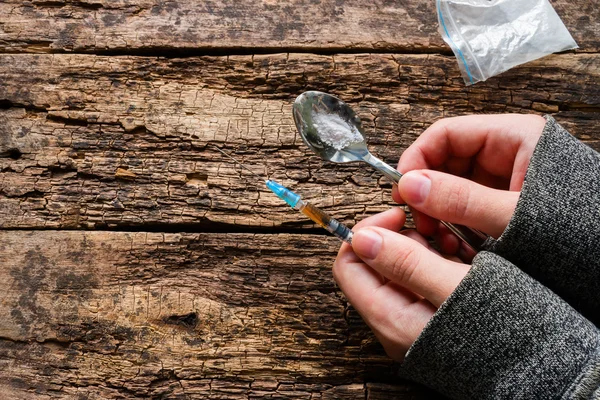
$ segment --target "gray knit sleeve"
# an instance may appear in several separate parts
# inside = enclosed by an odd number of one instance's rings
[[[600,324],[600,155],[570,135],[552,117],[547,117],[547,124],[531,159],[516,210],[506,230],[497,241],[490,240],[485,248],[507,259],[560,296],[599,327]]]
[[[490,252],[481,252],[475,258],[470,272],[438,310],[410,349],[402,366],[403,377],[420,382],[452,398],[462,399],[587,399],[599,394],[600,376],[600,334],[595,326],[548,289],[509,262]]]

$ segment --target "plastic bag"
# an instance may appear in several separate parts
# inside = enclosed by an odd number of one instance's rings
[[[548,0],[436,0],[440,33],[456,55],[460,69],[466,84],[471,85],[501,73],[515,66],[540,58],[549,54],[579,47],[574,40]]]

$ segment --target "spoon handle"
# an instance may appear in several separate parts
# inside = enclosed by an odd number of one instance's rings
[[[482,232],[465,226],[452,224],[447,222],[441,221],[443,225],[444,225],[460,239],[476,252],[480,250],[484,242],[487,240],[488,236]],[[402,175],[395,169],[390,166],[386,163],[369,153],[362,159],[378,170],[395,183],[398,183]]]
[[[369,153],[367,155],[363,157],[363,160],[368,163],[376,169],[378,170],[391,180],[397,184],[402,176],[403,175],[386,163]]]

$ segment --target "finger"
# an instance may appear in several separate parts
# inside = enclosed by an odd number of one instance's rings
[[[345,248],[341,248],[335,261],[333,267],[333,277],[348,299],[353,304],[362,304],[366,302],[373,291],[386,283],[382,275],[368,266],[359,258],[356,255],[349,246]]]
[[[451,254],[456,255],[459,251],[461,247],[461,240],[445,226],[438,222],[438,226],[436,234],[433,237],[440,249],[442,253],[447,254]]]
[[[367,218],[357,223],[352,230],[355,232],[360,229],[367,226],[377,226],[394,231],[400,231],[403,227],[406,221],[406,214],[402,209],[398,207],[393,208]],[[347,243],[343,242],[338,253],[338,258],[342,253],[347,257],[354,257],[358,263],[360,260],[354,253],[351,246]],[[349,252],[349,255],[345,254]]]
[[[397,188],[397,184],[394,183],[392,187],[392,199],[397,203],[403,205],[405,204],[401,198]]]
[[[438,221],[414,208],[410,207],[411,212],[417,231],[424,236],[429,237],[433,236],[437,231],[439,223]]]
[[[351,249],[341,249],[333,268],[333,275],[338,285],[348,300],[359,313],[374,332],[392,358],[400,360],[436,310],[431,304],[427,305],[423,298],[410,291],[382,278],[381,274],[370,267],[357,257]]]
[[[439,223],[438,231],[433,237],[434,240],[439,247],[443,257],[455,261],[470,264],[477,253],[472,248],[461,240],[443,224]]]
[[[374,294],[368,310],[359,311],[366,323],[370,326],[390,357],[398,361],[402,360],[406,352],[422,331],[437,309],[426,299],[420,298],[407,304],[401,304],[405,300],[396,301],[404,295],[415,296],[409,291],[391,281],[385,285],[379,288]]]
[[[429,250],[434,252],[437,253],[437,250],[434,249],[426,238],[414,229],[408,229],[400,232],[400,234],[404,235],[404,236],[408,237],[417,242]]]
[[[461,251],[460,245],[456,246],[458,248],[453,252],[445,252],[444,249],[441,249],[441,253],[435,248],[432,245],[425,237],[413,229],[410,229],[399,232],[401,234],[410,238],[416,241],[422,245],[435,254],[439,255],[444,258],[448,260],[454,261],[460,263],[465,263],[466,261],[462,259],[457,255],[455,255]],[[457,237],[449,231],[448,231],[452,236]],[[472,261],[472,258],[468,261]]]
[[[501,190],[510,190],[510,179],[503,177],[494,175],[488,172],[486,169],[479,165],[475,165],[468,179],[488,187]],[[520,190],[520,185],[516,190]]]
[[[403,209],[399,207],[395,207],[381,213],[371,216],[361,221],[354,226],[353,231],[360,229],[367,226],[377,226],[394,231],[399,231],[404,225],[406,221],[406,215]]]
[[[424,297],[437,307],[450,295],[466,274],[469,267],[465,265],[447,260],[432,252],[412,239],[391,231],[376,227],[367,227],[356,232],[353,238],[353,248],[355,252],[364,262],[387,278],[408,289]]]
[[[397,360],[401,360],[408,349],[416,339],[436,310],[434,306],[426,300],[410,291],[390,281],[384,284],[378,284],[376,277],[373,273],[378,274],[365,264],[361,262],[350,265],[335,264],[334,269],[334,275],[338,284],[349,301],[376,335],[390,357]]]
[[[456,261],[468,264],[471,264],[473,259],[476,255],[476,251],[457,236],[444,225],[440,222],[436,237],[434,238],[440,247],[443,254],[454,255]]]
[[[458,258],[463,262],[468,264],[472,264],[473,258],[477,255],[476,251],[465,243],[461,241],[460,246],[460,247],[457,253]]]
[[[486,187],[466,179],[430,170],[409,171],[399,182],[399,190],[403,199],[413,208],[436,219],[468,226],[482,231],[496,238],[504,231],[515,209],[519,196],[519,192],[503,191]]]
[[[525,115],[511,114],[509,115],[475,115],[443,119],[435,123],[424,132],[420,136],[401,156],[398,166],[398,170],[403,173],[417,169],[437,169],[446,163],[451,157],[466,158],[477,157],[477,162],[484,166],[491,174],[511,179],[511,189],[520,188],[529,160],[546,122],[542,117],[534,115]]]
[[[446,171],[452,175],[461,176],[466,176],[472,171],[473,167],[473,157],[450,157],[446,162]]]
[[[435,311],[434,307],[420,296],[388,280],[357,257],[351,246],[344,244],[341,248],[333,268],[334,278],[350,302],[373,331],[386,350],[389,356],[400,361],[408,349],[416,339]],[[369,226],[383,226],[388,229],[395,230],[401,229],[405,221],[405,215],[402,209],[395,208],[362,221],[354,228],[357,232]]]

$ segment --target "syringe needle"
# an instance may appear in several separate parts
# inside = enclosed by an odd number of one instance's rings
[[[213,145],[216,150],[217,150],[230,159],[235,163],[239,165],[243,168],[248,171],[255,176],[260,179],[265,181],[268,179],[265,179],[254,172],[247,167],[243,164],[225,152],[219,148],[217,146]]]

